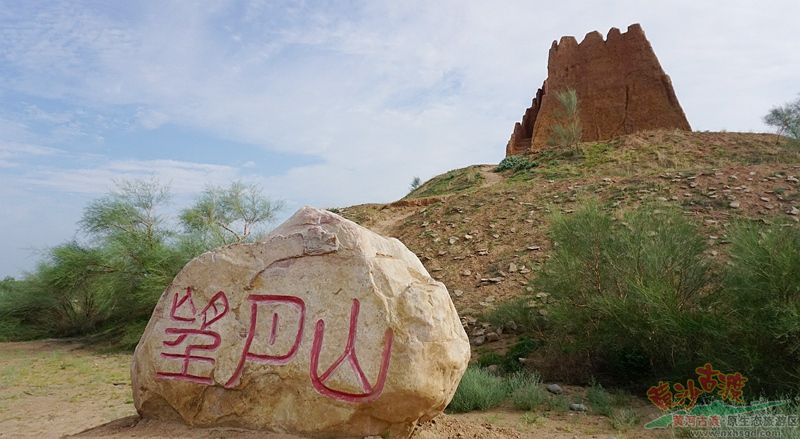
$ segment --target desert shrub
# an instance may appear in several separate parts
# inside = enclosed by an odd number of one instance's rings
[[[559,112],[557,114],[557,122],[553,124],[551,137],[548,143],[557,146],[567,148],[572,148],[578,153],[578,145],[581,139],[582,129],[579,114],[579,100],[576,91],[572,88],[556,92],[556,98],[560,106]]]
[[[729,338],[732,342],[726,345],[730,350],[731,366],[749,377],[748,385],[771,393],[785,391],[795,393],[800,391],[800,280],[800,227],[779,224],[766,226],[759,223],[752,222],[738,224],[730,234],[730,264],[726,274],[723,291],[730,315]]]
[[[270,202],[253,187],[235,183],[227,188],[208,188],[195,205],[185,210],[182,216],[185,233],[172,229],[160,212],[165,210],[169,196],[168,189],[152,181],[119,182],[116,190],[88,204],[80,224],[84,239],[63,244],[50,249],[34,271],[19,281],[0,283],[0,339],[22,339],[47,336],[54,337],[91,335],[93,339],[104,339],[114,345],[130,347],[136,344],[158,298],[178,272],[191,258],[219,244],[235,241],[251,240],[258,226],[269,221],[280,204]]]
[[[541,384],[541,379],[539,375],[533,372],[519,371],[510,376],[507,380],[507,384],[509,388],[511,401],[514,407],[521,410],[531,410],[546,403],[548,396]]]
[[[515,155],[504,158],[495,168],[494,171],[499,172],[510,170],[517,172],[531,169],[538,166],[538,162],[533,161],[526,157],[521,155]]]
[[[644,207],[629,213],[618,222],[592,202],[572,215],[555,217],[549,232],[556,247],[535,282],[536,288],[551,294],[555,302],[550,307],[552,329],[549,342],[564,352],[585,357],[589,369],[626,384],[653,377],[680,377],[709,359],[709,353],[721,322],[713,315],[713,288],[709,264],[702,255],[707,246],[695,227],[674,210]]]
[[[772,108],[764,118],[764,122],[769,125],[776,127],[779,135],[785,135],[795,141],[800,141],[800,98],[781,106]]]
[[[464,374],[453,398],[448,407],[448,411],[453,412],[466,412],[474,410],[484,410],[498,406],[508,397],[508,386],[502,377],[496,376],[479,367],[473,366],[469,366]]]

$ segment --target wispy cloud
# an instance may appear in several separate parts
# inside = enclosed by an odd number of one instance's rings
[[[42,187],[52,191],[59,191],[99,195],[108,192],[118,180],[149,180],[154,179],[169,185],[172,191],[178,194],[194,194],[200,192],[209,185],[222,185],[243,178],[235,168],[229,166],[168,160],[125,160],[123,161],[110,161],[91,168],[65,169],[52,167],[45,169],[39,169],[27,175],[21,180],[30,185]]]
[[[36,157],[49,156],[64,152],[55,148],[29,144],[10,142],[4,142],[0,139],[0,168],[9,168],[18,167],[22,161],[26,160],[32,156]]]

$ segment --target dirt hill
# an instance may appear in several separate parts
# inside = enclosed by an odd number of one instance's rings
[[[584,143],[582,157],[567,151],[544,151],[528,157],[538,164],[530,170],[494,172],[495,165],[477,165],[451,171],[433,178],[403,199],[389,204],[367,204],[338,209],[341,214],[380,233],[398,238],[420,257],[432,276],[446,284],[474,344],[485,345],[481,350],[503,350],[512,334],[489,335],[498,332],[480,320],[485,312],[505,300],[534,292],[528,284],[548,256],[552,244],[546,235],[553,213],[571,214],[583,200],[597,199],[602,205],[619,213],[645,202],[654,202],[677,207],[696,220],[708,237],[712,256],[724,258],[727,230],[733,221],[742,217],[771,221],[777,217],[797,221],[800,207],[800,148],[790,146],[772,134],[687,132],[675,130],[636,133],[607,142]]]

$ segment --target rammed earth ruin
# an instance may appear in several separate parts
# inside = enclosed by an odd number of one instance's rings
[[[573,36],[563,36],[559,42],[554,41],[549,52],[548,75],[520,122],[516,123],[506,149],[506,156],[534,153],[547,146],[552,135],[552,126],[558,122],[560,109],[555,93],[568,89],[575,89],[579,100],[579,113],[582,129],[582,141],[608,140],[620,135],[653,129],[677,129],[691,131],[690,126],[674,92],[670,77],[666,75],[640,25],[632,24],[624,34],[617,28],[610,29],[605,40],[598,31],[588,33],[580,44]]]

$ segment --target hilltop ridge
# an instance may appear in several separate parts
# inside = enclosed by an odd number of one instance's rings
[[[398,238],[419,256],[433,277],[445,283],[474,343],[493,343],[475,334],[488,333],[481,316],[504,301],[536,292],[529,285],[553,248],[547,232],[554,214],[570,215],[585,200],[596,200],[606,209],[618,215],[643,203],[654,203],[679,209],[699,225],[708,238],[714,257],[724,257],[727,229],[738,220],[747,218],[765,221],[798,220],[800,211],[800,150],[776,143],[776,135],[748,133],[710,133],[658,130],[627,135],[608,142],[584,142],[582,157],[566,151],[547,150],[529,158],[538,164],[529,170],[494,172],[495,165],[477,165],[451,171],[432,178],[402,200],[387,204],[367,204],[337,209],[345,216],[380,233]],[[506,333],[495,342],[501,350]]]

